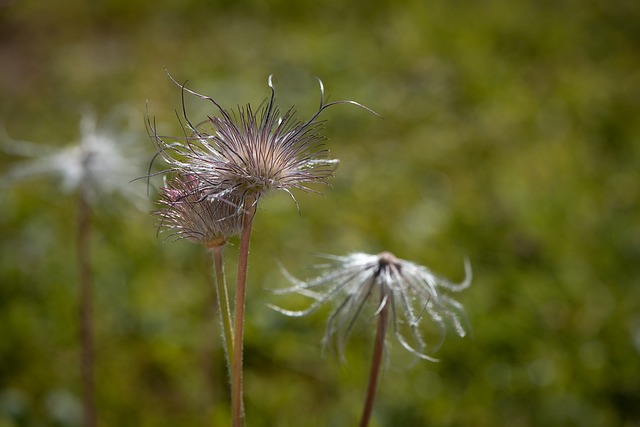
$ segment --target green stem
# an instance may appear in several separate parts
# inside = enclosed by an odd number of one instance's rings
[[[245,311],[246,284],[252,222],[256,209],[254,198],[248,198],[245,206],[249,206],[246,210],[243,216],[243,229],[240,240],[238,260],[237,282],[235,296],[234,340],[233,341],[234,355],[232,361],[232,427],[241,427],[243,423],[243,407],[242,372],[243,350],[244,319]]]
[[[82,352],[81,370],[83,387],[83,401],[84,427],[96,427],[96,420],[94,366],[94,349],[92,319],[92,292],[90,262],[90,209],[85,192],[81,191],[79,195],[78,216],[77,245],[78,278],[79,282],[79,311],[80,333]]]
[[[223,344],[228,368],[230,369],[233,358],[233,335],[231,323],[231,317],[226,279],[224,268],[223,257],[224,245],[220,245],[209,248],[211,249],[214,266],[214,273],[216,289],[216,296],[220,318],[223,328]]]
[[[382,359],[387,325],[388,309],[387,303],[385,302],[378,316],[378,324],[374,347],[367,391],[365,400],[365,404],[359,426],[362,427],[367,427],[370,419],[373,408]]]

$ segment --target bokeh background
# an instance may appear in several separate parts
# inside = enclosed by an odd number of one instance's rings
[[[139,176],[144,175],[153,151],[144,126],[145,102],[163,133],[179,134],[180,92],[163,70],[230,107],[251,101],[255,106],[268,96],[267,76],[274,73],[281,107],[295,105],[303,118],[317,107],[319,93],[315,75],[323,79],[330,100],[354,99],[377,111],[383,119],[348,105],[326,110],[328,146],[341,163],[331,187],[322,189],[324,195],[296,194],[300,211],[285,193],[264,200],[256,220],[250,263],[245,368],[247,426],[351,426],[357,423],[366,387],[372,332],[360,329],[348,345],[346,365],[319,354],[326,310],[304,319],[288,319],[264,306],[269,301],[292,307],[300,301],[273,296],[267,289],[286,286],[278,262],[300,278],[314,274],[315,254],[391,251],[454,280],[462,280],[464,256],[474,265],[474,285],[457,297],[465,306],[473,334],[463,340],[451,333],[436,354],[441,363],[417,362],[392,343],[371,426],[639,426],[640,417],[640,3],[630,0],[538,0],[280,1],[3,0],[0,4],[0,121],[4,140],[23,140],[58,148],[78,140],[81,112],[92,107],[101,125],[116,111],[126,110],[141,152]],[[154,219],[148,214],[159,182],[153,182],[148,199],[144,182],[134,182],[142,200],[105,196],[94,206],[92,244],[97,352],[97,398],[101,426],[227,426],[229,397],[211,284],[211,263],[205,250],[187,240],[173,243],[157,236]],[[77,327],[76,194],[62,192],[59,179],[48,176],[2,184],[0,196],[0,426],[78,426],[81,420],[80,352]],[[187,107],[196,120],[212,112],[209,105],[188,98]],[[5,174],[23,159],[8,152],[0,153],[0,168]],[[237,244],[227,250],[229,277],[233,281]]]

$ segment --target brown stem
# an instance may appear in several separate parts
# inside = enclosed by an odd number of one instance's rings
[[[243,423],[243,407],[242,372],[243,350],[244,317],[245,313],[246,280],[247,276],[252,222],[256,209],[254,198],[249,198],[246,202],[246,210],[243,217],[243,229],[240,240],[238,260],[237,281],[235,296],[234,338],[233,343],[234,353],[232,361],[232,427],[241,427]]]
[[[82,356],[81,368],[83,388],[83,399],[84,427],[96,427],[96,421],[94,367],[94,351],[92,317],[92,292],[90,262],[90,210],[85,193],[81,191],[79,197],[78,214],[77,247],[78,276],[79,284],[79,315]]]
[[[381,310],[378,316],[378,324],[374,347],[367,391],[365,400],[365,404],[359,426],[362,427],[367,427],[370,419],[373,408],[382,359],[387,325],[388,311],[388,307],[387,303],[383,301]]]

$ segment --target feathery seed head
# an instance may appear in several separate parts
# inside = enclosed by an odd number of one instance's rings
[[[318,111],[304,122],[296,118],[294,109],[289,109],[283,115],[275,103],[275,90],[271,76],[268,81],[272,93],[266,103],[256,111],[248,104],[235,110],[226,110],[212,98],[199,94],[180,85],[184,93],[190,94],[210,102],[215,106],[218,114],[194,126],[186,115],[183,98],[184,138],[169,138],[158,135],[154,126],[149,122],[150,132],[158,153],[169,165],[168,173],[174,171],[197,176],[201,180],[203,193],[216,198],[258,199],[271,191],[280,190],[287,192],[293,198],[291,190],[315,191],[308,186],[317,183],[326,184],[333,175],[338,161],[330,158],[329,152],[322,144],[325,138],[321,133],[324,123],[319,120],[319,115],[330,106],[341,103],[349,103],[367,109],[354,101],[339,101],[326,104],[324,100],[324,89],[320,81],[321,99]]]
[[[47,146],[24,141],[13,141],[8,138],[2,143],[5,151],[32,158],[17,165],[5,175],[8,181],[12,182],[39,175],[54,175],[59,177],[63,191],[82,191],[88,202],[96,202],[100,196],[120,193],[133,200],[142,200],[137,192],[130,184],[130,180],[134,178],[142,164],[141,157],[132,143],[135,139],[133,135],[121,134],[114,136],[110,130],[97,129],[95,116],[88,112],[83,115],[80,124],[80,136],[77,143],[58,149],[53,149]]]
[[[334,303],[334,309],[328,320],[324,341],[324,345],[336,344],[338,353],[342,358],[347,340],[357,320],[368,307],[373,309],[373,317],[378,315],[387,307],[395,338],[403,347],[418,357],[433,361],[437,360],[425,354],[426,344],[421,332],[421,325],[425,317],[430,317],[440,329],[442,343],[447,323],[453,324],[455,330],[461,337],[466,334],[461,318],[465,318],[462,305],[441,291],[445,290],[459,292],[471,284],[471,269],[469,263],[465,261],[466,278],[461,284],[455,284],[437,276],[425,267],[397,258],[390,251],[375,255],[356,253],[345,256],[330,256],[331,263],[320,266],[325,272],[308,281],[300,281],[285,273],[294,286],[275,292],[280,294],[296,293],[315,300],[306,310],[292,311],[271,305],[276,310],[288,316],[299,317],[313,312],[330,301]]]
[[[166,207],[153,213],[160,219],[160,227],[169,230],[173,236],[199,242],[208,247],[220,246],[225,244],[228,237],[240,234],[242,227],[242,218],[243,210],[239,202],[235,204],[228,199],[221,200],[208,195],[202,191],[201,181],[196,176],[182,175],[177,175],[170,180],[161,191],[160,203]]]

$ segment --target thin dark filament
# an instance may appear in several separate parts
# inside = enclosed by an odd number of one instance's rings
[[[350,331],[351,327],[347,327],[347,332],[340,332],[339,322],[337,327],[335,321],[342,319],[345,311],[350,312],[355,303],[353,301],[358,299],[355,293],[350,293],[334,310],[331,314],[328,320],[324,340],[324,344],[333,350],[333,343],[332,336],[337,333],[337,354],[344,362],[344,347]],[[360,272],[354,269],[350,276],[342,281],[340,286],[332,288],[337,291],[354,283],[362,283],[370,280],[358,276],[368,276],[367,272]],[[358,313],[361,309],[367,298],[359,300],[359,304]],[[329,276],[326,280],[332,280]],[[356,315],[352,321],[355,321]],[[331,298],[333,294],[328,297]]]
[[[215,126],[216,134],[213,138],[216,143],[222,150],[222,152],[218,152],[213,148],[208,150],[215,154],[223,155],[228,158],[230,152],[233,156],[231,160],[236,159],[239,161],[243,161],[243,156],[237,151],[236,147],[242,147],[241,139],[241,135],[235,124],[232,122],[226,122],[226,123],[218,118],[213,117],[209,117],[213,125]]]
[[[356,310],[348,309],[350,320],[342,333],[339,342],[339,349],[340,353],[344,353],[344,348],[358,317],[374,289],[375,285],[380,283],[379,282],[376,275],[366,282],[366,284],[361,287],[355,300],[356,306]]]
[[[333,342],[331,338],[336,331],[335,323],[336,319],[340,317],[343,310],[352,303],[353,295],[350,295],[341,302],[331,314],[328,320],[325,333],[324,344],[333,350]],[[344,355],[338,351],[338,355],[344,360]]]
[[[184,118],[188,125],[190,131],[191,131],[197,135],[198,139],[202,137],[200,133],[199,133],[194,125],[193,125],[188,117],[186,110],[186,105],[184,93],[185,93],[184,87],[184,83],[181,87],[182,87],[181,96],[181,100],[182,114]],[[179,116],[178,115],[178,119],[184,131],[184,126],[183,126]],[[187,137],[186,131],[185,133],[185,137]]]
[[[232,120],[230,115],[212,98],[198,93],[187,88],[186,87],[186,82],[183,84],[181,84],[174,79],[165,67],[166,73],[173,83],[180,87],[184,91],[193,95],[197,97],[211,102],[215,105],[222,115],[224,115],[228,120]]]

